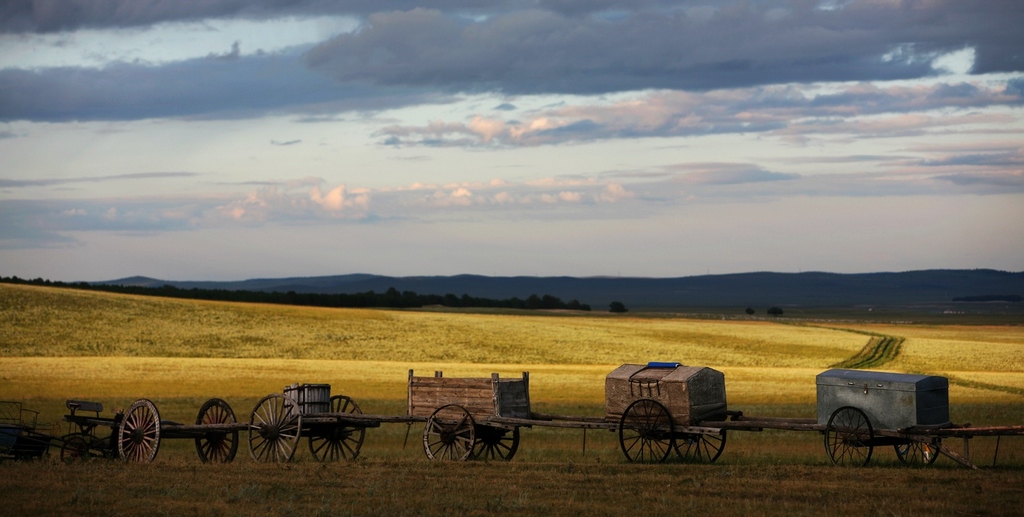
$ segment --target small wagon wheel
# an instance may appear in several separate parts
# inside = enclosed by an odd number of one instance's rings
[[[623,413],[619,425],[619,439],[622,450],[629,462],[664,462],[674,446],[672,436],[673,424],[671,416],[665,407],[657,401],[649,399],[639,399],[630,404]]]
[[[511,431],[501,428],[483,425],[477,425],[476,430],[476,438],[470,458],[475,459],[482,459],[488,461],[498,459],[505,461],[510,461],[517,451],[520,439],[519,427],[514,427]]]
[[[722,453],[726,443],[726,431],[722,430],[720,433],[708,434],[686,434],[676,437],[674,444],[677,455],[684,461],[698,463],[712,463],[716,461]]]
[[[134,462],[151,462],[156,456],[160,446],[161,423],[160,416],[154,404],[146,399],[139,399],[133,403],[125,413],[119,425],[117,441],[118,453],[122,460]]]
[[[199,457],[203,462],[228,463],[232,461],[237,453],[239,432],[236,428],[232,430],[209,430],[203,436],[195,438],[195,445]],[[217,425],[236,424],[236,418],[230,405],[225,400],[214,398],[205,402],[201,408],[196,419],[196,425],[206,426]]]
[[[298,410],[298,404],[290,397],[280,394],[272,394],[266,396],[257,403],[251,414],[248,438],[250,455],[258,462],[288,462],[293,458],[301,432],[301,416]]]
[[[846,406],[838,409],[831,415],[826,428],[824,439],[826,451],[833,464],[842,466],[847,465],[862,466],[867,464],[870,459],[873,449],[872,441],[873,437],[873,428],[864,412],[854,407]]]
[[[426,423],[423,434],[423,440],[424,450],[428,458],[435,460],[448,460],[463,461],[469,458],[472,453],[475,442],[475,423],[469,412],[461,406],[451,404],[440,407],[431,414]]]
[[[87,459],[91,457],[89,449],[90,447],[91,435],[84,433],[73,433],[65,436],[61,439],[63,443],[60,452],[60,460],[64,463],[69,464],[81,460]]]
[[[895,452],[901,462],[910,465],[930,465],[935,462],[939,454],[938,449],[941,444],[941,438],[936,437],[929,442],[924,442],[916,440],[911,440],[904,444],[900,444],[894,445]]]
[[[309,450],[318,461],[354,460],[358,455],[365,436],[365,428],[342,425],[334,425],[325,435],[311,435],[308,439]],[[358,405],[348,396],[338,395],[330,398],[330,413],[336,413],[361,414],[362,412]]]

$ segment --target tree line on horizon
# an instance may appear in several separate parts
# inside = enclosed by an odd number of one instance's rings
[[[114,284],[91,284],[87,282],[62,282],[39,278],[30,280],[13,277],[0,277],[0,283],[56,287],[161,297],[218,301],[260,303],[339,308],[421,308],[427,306],[442,306],[456,308],[502,308],[506,309],[591,311],[591,306],[574,299],[564,303],[560,298],[547,294],[540,296],[533,294],[525,299],[515,297],[507,299],[493,299],[464,295],[460,296],[449,293],[444,295],[420,294],[413,291],[399,291],[392,287],[382,294],[372,291],[350,294],[298,293],[294,291],[280,292],[192,288],[184,289],[167,284],[160,287],[151,287]]]

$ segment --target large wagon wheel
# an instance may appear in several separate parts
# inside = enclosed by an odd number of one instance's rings
[[[301,416],[298,410],[298,404],[290,397],[280,394],[272,394],[266,396],[257,403],[251,414],[248,434],[249,450],[253,459],[259,462],[288,462],[293,458],[301,432]]]
[[[236,428],[232,430],[209,430],[203,436],[195,438],[195,445],[199,457],[203,462],[228,463],[232,461],[237,453],[239,432]],[[218,398],[214,398],[205,402],[198,414],[196,420],[196,425],[208,426],[213,425],[227,425],[236,423],[236,418],[230,405],[225,401]]]
[[[671,416],[665,407],[658,402],[650,399],[639,399],[630,404],[623,413],[619,425],[619,439],[622,450],[629,462],[664,462],[674,446],[672,436],[673,424]]]
[[[514,427],[511,431],[496,427],[481,425],[476,428],[476,438],[470,458],[475,459],[492,460],[499,459],[505,461],[510,461],[517,451],[520,439],[519,427]]]
[[[677,436],[674,442],[675,450],[678,456],[685,461],[699,463],[712,463],[716,461],[722,453],[726,443],[726,431],[722,430],[720,433],[710,434],[685,434],[681,436]]]
[[[365,428],[342,425],[335,425],[324,435],[311,435],[308,439],[309,450],[318,461],[338,461],[339,459],[352,460],[358,456],[365,436]],[[348,396],[338,395],[330,398],[330,413],[336,413],[361,414],[362,412],[358,405]]]
[[[91,458],[93,456],[90,452],[91,435],[84,433],[72,433],[61,438],[62,444],[60,452],[60,460],[64,463],[69,464],[77,461]]]
[[[423,434],[424,451],[430,460],[448,460],[463,461],[469,458],[472,453],[475,442],[475,422],[467,410],[458,405],[450,404],[441,407],[434,411],[427,421]]]
[[[935,462],[939,454],[938,449],[941,444],[941,439],[937,437],[928,442],[923,442],[915,440],[911,440],[904,444],[900,444],[894,445],[895,452],[901,462],[910,465],[930,465]]]
[[[872,443],[873,435],[873,429],[866,415],[860,410],[854,407],[846,406],[838,409],[831,415],[826,428],[824,440],[826,451],[833,464],[842,466],[846,465],[863,466],[869,462],[873,449]]]
[[[117,441],[118,453],[122,460],[135,462],[151,462],[156,457],[160,443],[161,420],[155,405],[147,399],[139,399],[133,403],[125,413],[119,425]]]

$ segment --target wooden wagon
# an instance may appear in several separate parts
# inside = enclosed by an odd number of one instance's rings
[[[270,394],[259,400],[251,413],[247,428],[249,452],[253,459],[260,462],[287,462],[293,458],[301,438],[305,437],[310,453],[319,461],[353,460],[358,456],[368,427],[379,427],[382,421],[393,421],[392,417],[381,415],[364,415],[356,402],[346,395],[331,395],[331,386],[327,384],[297,384],[284,387],[283,393]]]
[[[198,457],[204,462],[231,462],[237,450],[239,432],[247,427],[237,422],[230,406],[221,399],[215,398],[207,401],[201,407],[194,424],[185,424],[162,420],[155,404],[147,399],[135,400],[126,411],[117,411],[110,417],[100,416],[104,409],[101,402],[74,400],[66,400],[66,406],[71,412],[62,418],[70,424],[70,432],[60,438],[60,459],[67,462],[89,457],[118,458],[131,462],[149,462],[156,458],[162,439],[194,439]]]
[[[427,416],[423,436],[424,450],[430,459],[449,459],[462,460],[476,458],[510,460],[518,449],[521,427],[553,427],[618,431],[620,446],[628,461],[664,461],[673,449],[683,458],[710,461],[718,457],[724,444],[724,430],[696,425],[697,421],[727,418],[723,375],[709,368],[687,367],[677,363],[650,363],[646,365],[622,365],[606,377],[606,413],[604,417],[541,414],[531,411],[529,392],[529,373],[524,373],[521,379],[501,379],[496,373],[489,378],[445,378],[439,371],[432,377],[416,377],[409,371],[408,413],[410,417]]]
[[[730,415],[727,409],[724,374],[708,367],[686,366],[679,363],[665,363],[653,362],[646,365],[627,364],[619,367],[606,377],[606,420],[617,423],[623,452],[630,461],[665,461],[672,451],[685,460],[714,462],[725,446],[726,432],[707,425],[725,419]]]
[[[38,412],[24,408],[20,402],[14,401],[0,401],[0,459],[13,459],[18,460],[39,458],[47,454],[51,446],[55,444],[55,438],[38,428]]]
[[[529,374],[524,372],[521,379],[502,379],[496,372],[489,378],[447,378],[439,371],[431,377],[417,377],[409,370],[407,415],[412,419],[427,418],[423,433],[423,448],[429,459],[463,460],[473,458],[511,460],[518,449],[520,438],[519,425],[511,421],[530,419]]]

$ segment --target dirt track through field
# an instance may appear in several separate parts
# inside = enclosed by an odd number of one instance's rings
[[[897,336],[872,335],[865,346],[854,356],[844,361],[832,365],[832,367],[858,369],[879,367],[896,359],[899,355],[905,338]]]

